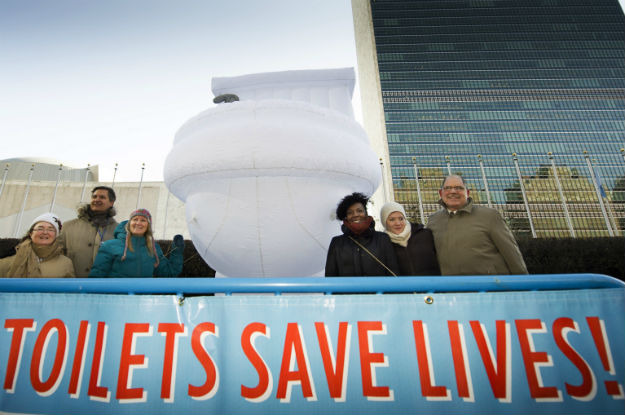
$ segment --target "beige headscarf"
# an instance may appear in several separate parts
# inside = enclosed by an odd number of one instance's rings
[[[386,232],[389,236],[392,242],[398,244],[403,247],[406,247],[409,239],[411,235],[411,224],[407,221],[404,207],[400,204],[395,202],[387,202],[382,208],[380,214],[381,220]],[[397,212],[401,213],[404,217],[405,221],[405,226],[403,230],[400,234],[396,234],[392,232],[387,228],[386,223],[388,217],[392,212]]]

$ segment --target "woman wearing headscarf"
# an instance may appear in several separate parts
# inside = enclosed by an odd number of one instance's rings
[[[75,277],[74,268],[71,260],[62,254],[63,248],[56,240],[62,225],[60,219],[54,213],[46,213],[35,218],[28,232],[15,248],[17,254],[0,260],[0,277],[18,278],[27,277],[35,278],[46,277]]]
[[[168,259],[163,254],[159,245],[155,243],[152,230],[152,217],[147,209],[138,209],[131,213],[129,220],[121,222],[114,231],[115,238],[102,244],[94,261],[89,277],[176,277],[182,272],[184,243],[181,235],[176,235],[172,244],[173,248]]]
[[[372,217],[368,215],[366,206],[368,202],[368,197],[360,193],[352,193],[341,200],[336,209],[336,217],[343,222],[341,229],[343,234],[335,237],[331,240],[326,261],[325,275],[329,277],[334,276],[382,276],[397,275],[398,271],[397,259],[389,237],[384,233],[375,231],[375,223]]]
[[[421,224],[412,224],[407,221],[404,208],[401,204],[394,202],[388,202],[381,208],[380,217],[385,229],[391,240],[398,260],[400,275],[406,276],[429,275],[441,275],[437,259],[432,232]]]

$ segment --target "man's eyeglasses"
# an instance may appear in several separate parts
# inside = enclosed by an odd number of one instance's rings
[[[445,186],[444,185],[443,190],[448,191],[454,190],[457,191],[464,191],[465,189],[465,187],[463,186]]]
[[[41,227],[37,227],[33,229],[33,232],[42,233],[56,233],[56,229],[52,227],[50,228]]]

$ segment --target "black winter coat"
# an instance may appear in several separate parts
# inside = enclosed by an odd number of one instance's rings
[[[399,270],[394,249],[389,237],[386,233],[378,232],[374,230],[375,225],[373,221],[370,228],[357,237],[343,224],[341,228],[343,235],[336,236],[331,241],[328,251],[325,272],[325,276],[329,277],[338,276],[342,277],[353,276],[391,276],[389,272],[366,252],[350,239],[349,235],[354,238],[397,275]]]
[[[411,224],[411,235],[408,241],[407,248],[395,243],[392,244],[394,248],[397,258],[400,272],[398,275],[407,276],[414,276],[421,275],[425,276],[436,275],[441,275],[440,269],[438,264],[434,242],[432,232],[420,224]]]

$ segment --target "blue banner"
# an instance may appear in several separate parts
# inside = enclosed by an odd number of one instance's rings
[[[181,301],[174,295],[131,295],[0,293],[1,324],[0,341],[0,412],[5,413],[54,414],[172,414],[176,413],[263,414],[430,414],[435,413],[458,414],[621,414],[625,413],[625,289],[609,289],[521,292],[360,295],[205,296],[190,297]]]

